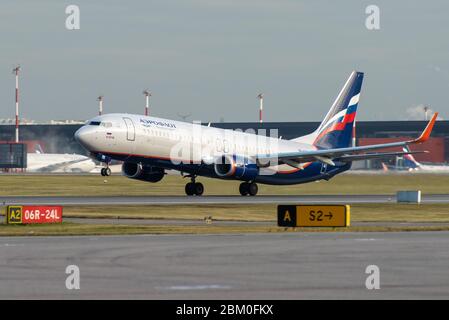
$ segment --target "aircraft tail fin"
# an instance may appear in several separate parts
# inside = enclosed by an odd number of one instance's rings
[[[347,80],[333,104],[322,122],[315,132],[308,136],[304,137],[306,139],[298,138],[293,140],[298,141],[303,141],[312,143],[319,148],[323,149],[351,147],[353,135],[353,129],[361,90],[364,74],[363,72],[353,71]]]
[[[42,146],[41,147],[40,143],[36,143],[34,146],[34,152],[38,154],[43,154],[44,152]]]
[[[408,168],[415,169],[420,167],[421,165],[414,157],[412,154],[405,154],[403,157],[404,160],[403,165]],[[405,152],[410,152],[410,150],[408,147],[404,147],[403,150]]]

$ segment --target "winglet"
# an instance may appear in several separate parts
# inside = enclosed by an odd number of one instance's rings
[[[438,116],[438,112],[434,113],[434,114],[424,130],[419,138],[413,140],[413,143],[422,143],[428,140],[428,138],[429,138],[435,123]]]

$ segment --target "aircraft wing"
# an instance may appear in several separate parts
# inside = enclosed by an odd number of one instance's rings
[[[273,155],[261,155],[257,156],[257,163],[266,164],[270,162],[274,162],[291,164],[308,162],[313,161],[319,161],[331,165],[335,165],[334,160],[337,161],[346,157],[347,161],[352,157],[357,156],[357,160],[370,159],[376,155],[381,153],[368,153],[362,154],[359,152],[398,147],[404,147],[413,144],[419,144],[428,140],[438,115],[438,113],[435,113],[420,136],[416,139],[407,141],[373,145],[353,147],[344,148],[328,149],[314,150],[293,152],[281,153]],[[404,152],[403,154],[408,154]]]

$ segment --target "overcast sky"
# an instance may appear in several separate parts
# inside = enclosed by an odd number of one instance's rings
[[[358,120],[399,120],[421,116],[416,107],[427,103],[445,119],[449,118],[449,50],[448,23],[449,1],[348,1],[250,0],[118,1],[2,0],[0,6],[0,118],[14,118],[14,77],[11,72],[15,64],[21,64],[21,117],[38,120],[59,119],[89,119],[97,113],[97,95],[104,94],[104,112],[144,113],[143,89],[148,88],[154,93],[151,99],[151,115],[179,119],[178,114],[193,114],[188,120],[217,121],[256,121],[258,117],[258,92],[265,92],[265,121],[317,121],[322,119],[351,71],[355,69],[366,72],[358,114]],[[365,26],[365,7],[375,3],[380,9],[380,30],[368,30]],[[80,30],[67,30],[65,7],[74,3],[80,7]]]

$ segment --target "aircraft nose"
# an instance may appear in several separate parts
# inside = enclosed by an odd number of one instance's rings
[[[83,126],[76,131],[74,135],[75,140],[79,143],[84,147],[89,150],[92,143],[93,133],[91,129],[86,126]]]
[[[83,136],[84,126],[80,128],[75,132],[74,136],[75,140],[79,143],[82,143]]]

